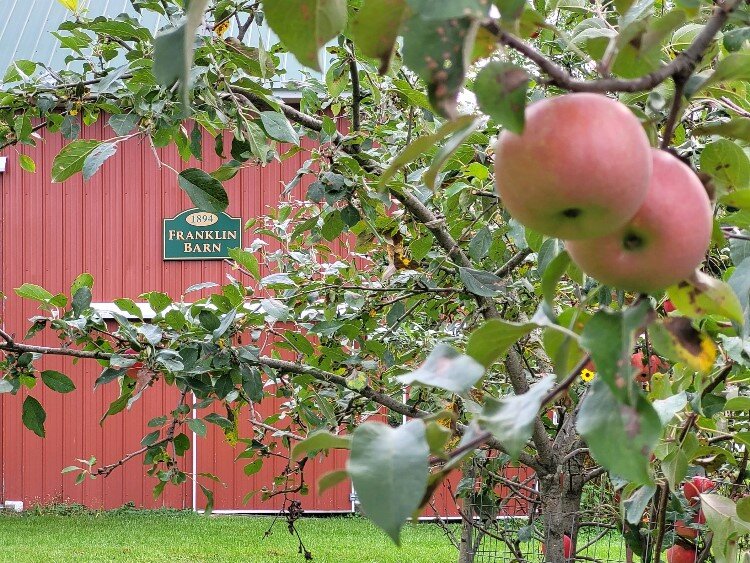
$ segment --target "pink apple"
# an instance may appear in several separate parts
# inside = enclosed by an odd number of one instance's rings
[[[506,130],[501,133],[495,148],[495,172],[496,184],[502,203],[515,219],[540,233],[564,239],[581,239],[602,236],[624,225],[637,211],[646,197],[652,166],[648,139],[639,121],[625,105],[603,95],[588,93],[574,93],[547,99],[532,104],[526,109],[524,133],[519,135]]]
[[[607,236],[593,239],[568,241],[566,247],[572,259],[584,272],[605,284],[627,290],[649,293],[656,292],[681,281],[690,276],[703,260],[709,245],[712,229],[712,211],[710,202],[702,183],[689,167],[667,152],[653,149],[653,174],[646,200],[633,218],[625,225]]]

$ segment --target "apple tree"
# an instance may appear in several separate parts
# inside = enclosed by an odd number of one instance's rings
[[[285,252],[267,252],[261,241],[236,253],[232,280],[207,300],[165,295],[156,288],[142,296],[158,313],[150,323],[120,318],[111,332],[91,305],[92,277],[82,273],[65,296],[27,283],[6,297],[36,300],[41,308],[26,337],[46,329],[60,335],[61,347],[36,346],[18,335],[0,331],[0,391],[18,395],[28,430],[44,435],[44,407],[32,396],[35,384],[69,392],[69,378],[38,367],[45,355],[60,354],[102,362],[98,385],[118,385],[121,394],[105,415],[117,415],[149,389],[138,381],[177,387],[181,400],[131,458],[144,456],[159,490],[188,478],[172,460],[184,449],[190,409],[224,403],[232,413],[273,393],[289,398],[282,420],[256,420],[243,460],[262,463],[272,443],[289,458],[285,485],[270,494],[305,491],[304,460],[334,447],[351,450],[347,470],[324,477],[321,488],[351,477],[365,513],[398,544],[403,524],[426,506],[439,483],[488,451],[533,469],[538,480],[547,560],[564,561],[576,547],[582,493],[586,483],[606,473],[619,490],[626,542],[634,552],[659,562],[666,539],[701,508],[709,533],[699,542],[678,533],[681,548],[704,560],[735,561],[738,539],[750,530],[747,503],[707,488],[692,496],[680,486],[698,473],[739,484],[747,481],[750,400],[748,343],[750,207],[750,10],[742,0],[589,0],[271,0],[130,0],[136,14],[159,14],[164,28],[154,37],[137,17],[95,18],[70,0],[71,19],[58,30],[70,63],[64,70],[21,59],[6,71],[0,93],[0,145],[36,144],[36,130],[60,131],[69,141],[54,161],[53,182],[80,172],[88,179],[125,143],[175,144],[184,158],[199,157],[201,136],[217,138],[217,154],[231,153],[218,170],[174,170],[195,205],[210,212],[226,209],[228,197],[221,184],[248,166],[262,166],[284,158],[281,142],[300,150],[302,136],[318,144],[283,193],[277,209],[247,228],[281,242]],[[285,53],[310,69],[295,106],[273,96],[272,84],[282,78]],[[293,351],[293,362],[233,338],[247,332],[274,337],[277,348]],[[105,118],[117,135],[97,142],[80,140],[80,128]],[[110,474],[127,459],[79,468],[81,479]],[[248,44],[249,30],[268,25],[279,42]],[[284,200],[297,184],[310,179],[305,201]],[[212,416],[203,419],[233,433],[235,419]],[[466,542],[458,542],[463,563],[473,559]],[[567,472],[571,460],[589,468],[584,474]],[[222,131],[232,132],[231,150],[222,146]],[[119,307],[134,308],[133,296],[122,296]],[[292,322],[297,329],[277,331],[278,322]],[[33,173],[34,161],[24,156],[20,165]],[[331,249],[335,240],[347,250],[338,257]],[[268,377],[277,383],[274,392],[261,384]],[[389,423],[361,421],[386,414]],[[261,277],[260,264],[274,272]]]

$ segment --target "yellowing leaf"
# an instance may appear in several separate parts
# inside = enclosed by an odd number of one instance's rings
[[[705,374],[709,372],[713,366],[717,355],[717,346],[710,337],[694,328],[689,319],[682,317],[674,317],[661,320],[653,325],[650,331],[650,335],[655,348],[663,355],[674,362],[682,362],[697,372]]]
[[[669,298],[678,310],[685,315],[692,318],[697,318],[707,315],[720,315],[740,324],[744,323],[742,308],[739,300],[733,289],[726,283],[701,272],[697,272],[692,279],[684,281],[667,289]]]
[[[58,2],[64,6],[66,8],[74,12],[78,10],[78,0],[58,0]]]
[[[214,32],[217,36],[221,37],[226,33],[230,26],[230,24],[229,20],[226,20],[219,24],[214,27]]]

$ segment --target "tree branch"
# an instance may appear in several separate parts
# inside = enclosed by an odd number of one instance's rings
[[[349,68],[352,85],[352,129],[358,132],[361,128],[361,122],[360,107],[362,96],[360,85],[359,72],[355,54],[355,48],[353,42],[348,38],[346,42],[350,50],[349,63]]]
[[[665,126],[660,147],[663,150],[665,150],[670,146],[673,135],[678,123],[685,88],[687,81],[689,75],[678,74],[673,77],[675,87],[674,96]]]
[[[607,78],[595,80],[576,80],[563,68],[550,60],[542,53],[522,40],[502,30],[496,21],[485,22],[484,28],[496,36],[499,42],[515,50],[537,65],[549,78],[548,83],[572,92],[636,92],[649,90],[671,77],[678,75],[690,75],[716,35],[728,20],[729,16],[740,4],[741,0],[718,0],[711,17],[690,46],[675,57],[671,62],[644,76],[632,79]]]

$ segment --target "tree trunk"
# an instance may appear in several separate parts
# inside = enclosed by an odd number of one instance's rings
[[[460,539],[458,563],[473,563],[475,557],[476,549],[474,538],[474,528],[471,523],[474,517],[475,509],[472,495],[468,495],[463,498],[461,509],[465,516],[462,520],[461,538]],[[463,464],[463,479],[474,479],[476,476],[476,469],[473,459]]]
[[[564,536],[571,537],[571,545],[575,547],[579,521],[577,519],[580,506],[583,487],[583,475],[571,475],[559,469],[556,474],[543,477],[540,481],[540,496],[545,528],[545,562],[562,563],[573,560],[574,550],[569,554],[572,558],[566,559],[564,551]]]

